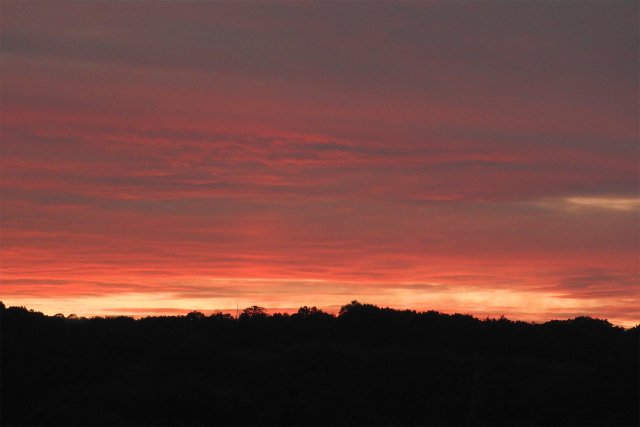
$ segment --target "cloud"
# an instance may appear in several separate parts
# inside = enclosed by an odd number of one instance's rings
[[[591,208],[609,209],[627,211],[633,211],[637,212],[640,211],[640,198],[594,198],[576,197],[567,199],[567,202],[573,205],[579,205],[580,207]]]

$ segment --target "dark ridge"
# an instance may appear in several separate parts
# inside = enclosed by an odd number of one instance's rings
[[[312,307],[303,307],[295,314],[268,314],[257,305],[244,310],[238,319],[225,314],[145,317],[137,320],[124,316],[81,318],[61,315],[49,316],[25,308],[0,305],[1,357],[1,425],[207,426],[216,425],[630,425],[639,425],[639,326],[625,330],[604,320],[585,317],[535,324],[499,318],[481,320],[468,315],[394,310],[352,301],[335,316]]]

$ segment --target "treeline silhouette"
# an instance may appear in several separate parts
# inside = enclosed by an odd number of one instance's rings
[[[257,305],[244,310],[238,319],[222,312],[208,316],[195,311],[183,316],[162,316],[137,319],[124,316],[81,318],[61,315],[49,316],[21,307],[6,307],[1,302],[1,425],[517,425],[639,425],[639,326],[628,329],[612,326],[608,321],[585,317],[534,324],[500,318],[480,320],[469,315],[394,310],[352,301],[335,316],[312,307],[301,307],[296,314],[268,314]]]

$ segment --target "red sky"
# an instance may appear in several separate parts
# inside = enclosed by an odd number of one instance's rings
[[[177,2],[1,1],[1,299],[8,305],[22,305],[50,314],[146,314],[224,311],[256,304],[279,311],[313,305],[332,311],[354,299],[383,306],[538,321],[588,315],[627,327],[640,323],[640,264],[639,41],[638,2]]]

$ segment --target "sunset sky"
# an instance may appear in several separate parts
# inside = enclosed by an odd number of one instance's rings
[[[23,1],[1,1],[1,301],[54,315],[177,314],[234,310],[256,304],[280,312],[311,305],[333,312],[353,299],[382,306],[538,321],[588,315],[628,327],[640,323],[639,5],[637,1],[470,2],[460,1],[386,2]]]

